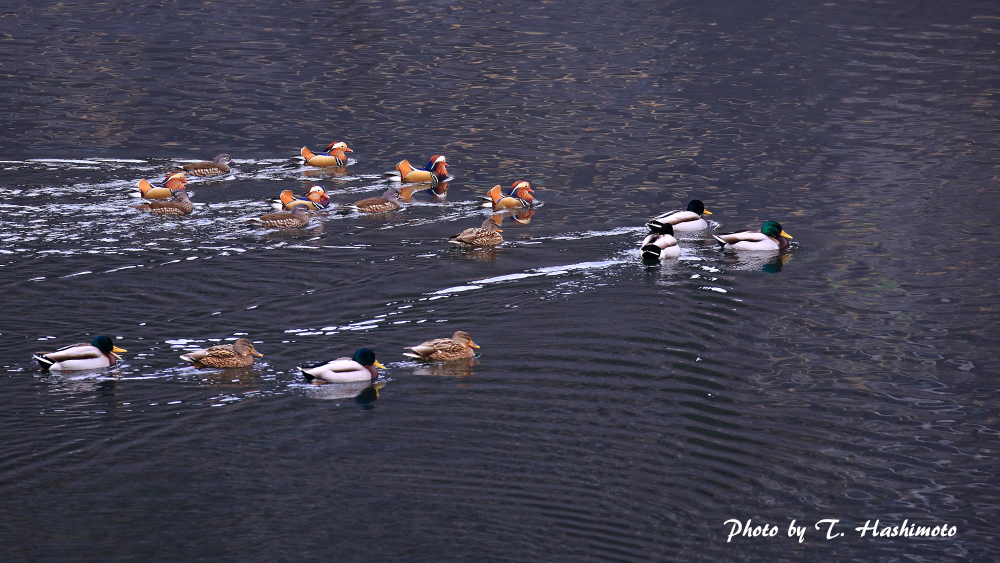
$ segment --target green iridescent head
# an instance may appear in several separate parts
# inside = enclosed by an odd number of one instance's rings
[[[772,238],[784,237],[792,240],[792,237],[783,231],[782,226],[775,221],[767,221],[762,226],[760,232]]]

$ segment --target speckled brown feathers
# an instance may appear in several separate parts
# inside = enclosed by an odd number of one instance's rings
[[[220,154],[214,158],[212,162],[198,162],[185,165],[169,172],[177,172],[182,171],[188,174],[200,177],[207,177],[227,174],[231,171],[228,165],[232,160],[232,157],[227,154]]]
[[[193,210],[193,205],[185,190],[181,189],[172,191],[173,195],[168,201],[153,201],[146,204],[135,206],[135,208],[144,211],[155,214],[166,215],[183,215],[190,214]]]
[[[305,205],[293,206],[292,211],[272,213],[263,215],[258,218],[249,219],[248,222],[267,227],[278,228],[292,228],[303,227],[307,225],[309,221],[307,213],[308,209]]]
[[[199,350],[180,356],[183,360],[190,362],[196,367],[232,368],[252,366],[256,357],[263,357],[255,349],[251,341],[245,338],[240,338],[232,344],[221,345]]]
[[[381,197],[373,197],[364,199],[354,203],[358,210],[364,213],[382,213],[394,211],[400,208],[399,201],[399,192],[395,188],[387,190]]]
[[[404,352],[404,355],[415,358],[436,361],[445,361],[471,358],[475,355],[474,348],[480,348],[472,340],[469,334],[464,331],[456,331],[451,338],[442,338],[430,340],[416,346],[405,348],[408,352]]]
[[[467,229],[460,233],[450,237],[449,242],[464,247],[480,247],[495,246],[499,245],[503,242],[502,231],[492,217],[483,222],[481,227]]]

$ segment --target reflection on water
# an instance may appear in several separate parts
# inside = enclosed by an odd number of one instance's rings
[[[444,362],[414,362],[415,366],[412,372],[415,375],[421,375],[464,378],[475,375],[474,366],[478,365],[479,361],[475,359],[464,359]]]

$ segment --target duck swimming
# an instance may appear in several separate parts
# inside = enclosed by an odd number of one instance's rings
[[[475,354],[474,349],[481,348],[473,342],[469,334],[464,331],[456,331],[451,338],[440,338],[426,341],[416,346],[404,348],[409,351],[403,354],[412,358],[435,361],[446,361],[472,358]]]
[[[439,155],[433,155],[424,169],[416,169],[405,159],[398,163],[395,168],[398,174],[398,180],[405,183],[430,183],[434,185],[448,177],[447,166],[445,156]]]
[[[247,223],[252,223],[261,226],[275,228],[291,228],[304,227],[309,223],[308,210],[305,205],[294,205],[291,211],[284,211],[266,214],[256,218],[247,219]]]
[[[757,251],[762,250],[786,250],[790,245],[787,239],[793,238],[784,232],[781,225],[774,221],[767,221],[762,226],[759,232],[746,231],[731,233],[713,234],[714,238],[719,242],[722,248],[731,248],[737,250]]]
[[[137,185],[138,191],[129,192],[129,196],[137,198],[154,199],[168,199],[172,197],[175,190],[184,190],[187,183],[184,172],[177,172],[169,175],[162,186],[152,184],[145,179],[141,179]]]
[[[90,344],[76,344],[62,348],[53,352],[39,352],[33,355],[33,359],[37,361],[41,368],[47,370],[61,370],[66,371],[96,369],[113,366],[120,357],[116,354],[126,352],[126,350],[116,347],[112,338],[108,336],[100,335],[94,338]]]
[[[273,200],[271,204],[274,209],[280,211],[289,211],[292,207],[299,206],[305,206],[308,210],[313,211],[324,209],[329,206],[330,200],[323,187],[318,185],[313,185],[307,194],[303,196],[296,197],[291,190],[286,190],[282,191],[278,199]]]
[[[494,246],[500,245],[503,241],[502,232],[497,222],[492,217],[485,220],[481,227],[470,228],[450,237],[448,242],[467,248]]]
[[[364,213],[382,213],[394,211],[400,208],[399,201],[399,190],[392,188],[385,192],[382,196],[368,198],[358,201],[353,204],[360,211]]]
[[[708,222],[702,215],[711,215],[712,213],[706,210],[702,201],[696,199],[689,202],[686,210],[677,210],[664,213],[648,222],[647,225],[652,229],[655,225],[668,224],[672,225],[674,231],[679,231],[681,232],[703,230],[709,228]]]
[[[170,171],[167,173],[185,172],[200,177],[207,177],[228,174],[231,170],[228,164],[232,161],[232,157],[228,154],[219,154],[210,162],[197,162],[184,165],[176,169]]]
[[[673,227],[668,223],[664,223],[656,226],[650,226],[651,231],[641,244],[641,255],[644,260],[655,260],[681,256],[677,240],[673,236]]]
[[[154,201],[134,207],[137,209],[155,214],[166,215],[185,215],[190,214],[193,210],[193,204],[189,198],[185,190],[173,190],[173,197],[166,201]]]
[[[343,142],[334,142],[327,146],[326,151],[318,154],[314,153],[304,146],[300,150],[300,154],[305,161],[306,165],[317,167],[321,167],[342,166],[347,164],[348,159],[346,152],[354,152]]]
[[[192,363],[194,367],[232,368],[252,366],[255,362],[255,357],[264,357],[261,353],[257,352],[249,338],[240,338],[231,344],[218,345],[188,353],[180,356],[181,359]]]
[[[488,193],[488,198],[492,203],[492,210],[497,211],[510,209],[527,208],[534,205],[533,191],[528,181],[517,181],[512,185],[507,195],[504,195],[499,185],[493,187]]]
[[[317,384],[328,383],[344,383],[362,381],[371,381],[377,379],[379,374],[376,368],[386,369],[384,365],[377,361],[374,352],[366,347],[357,350],[351,358],[341,358],[310,367],[298,367],[308,382]]]

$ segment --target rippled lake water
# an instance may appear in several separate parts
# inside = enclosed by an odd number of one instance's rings
[[[438,2],[388,1],[261,3],[176,1],[149,4],[37,2],[0,8],[0,285],[0,387],[0,553],[5,561],[988,561],[998,558],[994,517],[998,510],[998,253],[1000,13],[994,2],[929,5],[900,2]],[[722,253],[707,233],[685,234],[680,259],[645,266],[637,253],[647,219],[703,199],[718,231],[753,229],[772,218],[795,238],[787,253]],[[126,194],[143,178],[162,182],[165,169],[223,153],[235,157],[230,175],[189,181],[196,211],[185,217],[148,216]],[[494,251],[456,249],[445,239],[488,218],[477,197],[518,180],[530,180],[539,203],[531,216],[503,219],[505,243]],[[381,216],[360,216],[348,204],[396,185],[384,175],[402,158],[421,164],[433,154],[446,154],[452,179],[435,193],[405,189],[402,210]],[[30,355],[104,334],[128,350],[119,366],[94,372],[42,373]],[[365,345],[388,367],[375,385],[306,386],[295,367],[343,356]],[[334,203],[299,230],[259,229],[246,224],[285,189],[301,192],[322,184]],[[245,336],[265,355],[251,368],[220,370],[187,368],[179,354]],[[466,330],[481,347],[472,363],[420,364],[402,356],[404,346]],[[295,159],[301,146],[319,149],[338,140],[354,150],[344,169],[306,169]],[[878,519],[881,525],[955,526],[951,537],[861,537],[856,528]],[[778,527],[775,537],[729,537],[731,520]],[[833,539],[812,524],[838,518]],[[802,541],[787,535],[791,521],[807,528]]]

